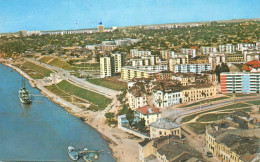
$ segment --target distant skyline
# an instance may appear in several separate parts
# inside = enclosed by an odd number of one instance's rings
[[[260,18],[260,12],[259,8],[260,4],[259,0],[186,0],[132,0],[128,1],[124,0],[0,0],[0,33],[12,32],[16,32],[20,30],[26,30],[30,31],[35,30],[70,30],[77,29],[96,28],[99,22],[102,22],[105,27],[120,26],[128,26],[143,25],[160,24],[203,21],[226,20],[235,19],[256,18]]]

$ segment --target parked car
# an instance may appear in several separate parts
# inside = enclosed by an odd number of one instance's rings
[[[206,152],[206,156],[209,157],[213,157],[213,154],[210,152]]]

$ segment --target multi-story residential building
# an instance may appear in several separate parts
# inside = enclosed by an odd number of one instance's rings
[[[184,86],[192,85],[196,83],[196,74],[192,74],[178,73],[174,73],[173,77],[172,75],[172,80],[176,80],[180,81],[181,85]]]
[[[196,57],[196,49],[188,48],[182,48],[181,51],[183,54],[187,54],[192,57]]]
[[[206,147],[208,151],[212,153],[215,157],[221,161],[230,162],[255,162],[260,160],[260,159],[259,155],[257,155],[259,151],[260,129],[247,129],[249,130],[234,129],[234,124],[230,125],[230,123],[226,122],[218,122],[216,123],[208,124],[206,127]]]
[[[260,51],[256,51],[254,52],[244,52],[244,61],[247,62],[255,60],[260,60]]]
[[[256,47],[256,44],[252,43],[238,43],[237,46],[237,51],[243,51],[244,46],[245,47],[247,48],[250,47],[248,48],[252,47]]]
[[[200,57],[192,58],[190,60],[190,64],[204,64],[209,63],[208,58],[208,56],[198,56]]]
[[[260,91],[260,73],[252,73],[238,72],[236,73],[226,72],[220,74],[221,90],[222,94],[233,93],[259,93]]]
[[[160,73],[156,74],[156,80],[173,80],[173,77],[175,73],[171,71],[161,71]]]
[[[235,53],[237,50],[237,46],[235,45],[229,44],[225,44],[227,45],[219,45],[219,52],[231,53]]]
[[[170,90],[155,90],[154,93],[154,101],[153,99],[154,104],[158,107],[164,107],[171,106],[173,105],[182,103],[182,94],[180,90],[178,88],[178,91],[173,90],[169,89]]]
[[[204,55],[208,55],[212,53],[216,53],[217,52],[217,48],[215,47],[201,47],[201,54]]]
[[[100,74],[101,78],[109,77],[112,76],[111,65],[111,58],[108,56],[103,56],[105,57],[100,57]]]
[[[142,106],[144,107],[137,108],[135,113],[135,117],[137,121],[141,121],[139,120],[144,119],[145,121],[145,125],[147,126],[154,122],[158,119],[161,118],[161,113],[159,109],[154,107],[146,106]]]
[[[150,138],[157,138],[157,137],[173,135],[178,136],[181,138],[182,136],[181,130],[181,126],[178,124],[165,118],[161,118],[151,124],[150,127]]]
[[[211,65],[209,64],[177,64],[174,69],[175,73],[195,73],[200,74],[202,72],[213,70],[211,69]]]
[[[151,51],[140,51],[137,49],[131,49],[130,52],[130,57],[132,58],[136,57],[149,56],[151,55]]]
[[[101,48],[102,46],[102,51],[112,51],[118,47],[117,45],[102,45]]]
[[[244,55],[242,54],[226,54],[226,62],[233,63],[243,63],[244,61]]]
[[[176,57],[174,55],[174,51],[164,50],[162,50],[161,49],[160,54],[162,58],[162,59],[167,60],[171,58],[172,58]]]
[[[223,63],[226,63],[226,55],[222,53],[213,53],[215,54],[211,53],[208,58],[209,60],[209,64],[211,65],[212,69],[215,69],[217,65],[219,65]]]
[[[182,101],[183,103],[193,101],[216,96],[216,87],[210,83],[205,83],[207,84],[198,84],[190,86],[183,87],[182,94]]]
[[[130,66],[126,66],[121,68],[121,79],[126,80],[130,80],[134,78],[155,78],[155,75],[159,72],[157,71],[150,71],[137,68]]]
[[[115,54],[111,54],[111,59],[112,69],[112,73],[120,73],[121,71],[121,69],[124,65],[124,60],[125,56],[124,58],[125,55],[120,53],[113,53]]]
[[[169,60],[169,69],[170,71],[174,71],[175,65],[178,64],[189,64],[189,58],[188,54],[183,54],[181,55],[174,55],[177,57],[171,58]]]

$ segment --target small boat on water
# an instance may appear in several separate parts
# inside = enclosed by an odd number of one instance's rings
[[[23,77],[22,82],[22,87],[19,91],[19,95],[18,96],[21,102],[21,103],[26,104],[32,103],[31,102],[31,96],[30,92],[26,89],[25,79]]]
[[[68,154],[72,160],[77,160],[81,157],[83,157],[83,159],[87,162],[92,162],[93,160],[97,160],[99,158],[99,154],[102,152],[104,152],[104,150],[98,151],[93,151],[86,149],[88,148],[80,149],[74,149],[74,147],[70,146],[68,148]]]
[[[91,152],[83,156],[83,159],[87,162],[92,162],[94,160],[98,160],[99,154],[99,152],[95,152],[97,151],[93,152],[95,151]]]
[[[71,159],[75,161],[78,160],[79,156],[78,157],[78,152],[73,148],[75,147],[69,146],[68,149],[68,154]]]

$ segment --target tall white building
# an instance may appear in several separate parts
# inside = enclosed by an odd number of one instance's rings
[[[113,53],[115,54],[111,54],[111,61],[112,67],[111,65],[112,69],[112,73],[119,73],[121,72],[121,68],[124,64],[123,65],[124,61],[124,55],[120,53]]]
[[[237,50],[239,51],[243,51],[243,47],[245,49],[244,47],[248,48],[253,47],[255,47],[257,45],[253,43],[238,43],[237,46]]]
[[[193,73],[200,74],[202,72],[206,71],[210,71],[211,69],[211,65],[209,64],[177,64],[179,65],[175,65],[175,70],[174,68],[175,73]]]
[[[100,74],[101,78],[109,77],[112,76],[111,63],[111,58],[108,56],[103,56],[105,57],[101,57],[100,60]]]
[[[178,104],[180,104],[182,99],[182,92],[176,92],[172,90],[167,90],[161,91],[163,90],[156,90],[158,91],[154,91],[154,99],[153,101],[157,108],[158,107],[164,107],[173,105]]]
[[[151,51],[140,51],[137,49],[131,49],[130,52],[130,57],[132,58],[136,57],[149,56],[151,55]]]
[[[235,53],[237,50],[237,46],[235,45],[229,44],[225,44],[227,45],[219,45],[219,52],[231,53]]]
[[[181,51],[183,54],[187,54],[191,56],[192,57],[196,57],[196,49],[182,48]]]
[[[201,47],[201,54],[204,55],[209,55],[211,53],[217,52],[217,48],[215,47]]]

